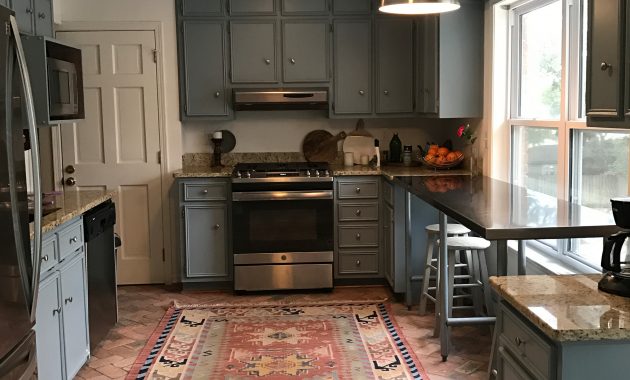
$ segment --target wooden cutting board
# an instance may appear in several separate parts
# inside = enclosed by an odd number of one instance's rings
[[[335,136],[333,136],[330,132],[323,130],[316,130],[309,133],[305,138],[302,145],[302,150],[307,161],[312,162],[327,162],[331,163],[335,161],[338,153],[338,141],[343,139],[347,136],[344,131]]]
[[[343,145],[343,149],[344,153],[352,152],[354,156],[354,164],[361,164],[361,155],[367,155],[371,160],[374,155],[374,138],[365,136],[348,136],[345,140]]]

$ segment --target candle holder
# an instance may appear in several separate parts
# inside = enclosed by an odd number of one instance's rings
[[[212,167],[223,167],[222,163],[221,162],[221,153],[222,155],[221,145],[223,140],[222,139],[218,139],[212,138],[211,141],[213,142],[214,146],[212,161]]]

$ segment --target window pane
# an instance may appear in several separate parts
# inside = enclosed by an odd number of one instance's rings
[[[562,1],[557,1],[531,11],[520,16],[520,76],[519,117],[530,119],[559,119],[561,106],[562,44]]]
[[[558,131],[554,128],[544,128],[534,127],[514,126],[512,134],[512,179],[515,184],[526,187],[532,190],[544,193],[549,195],[556,196],[557,192],[558,144]]]
[[[573,201],[612,215],[610,198],[620,196],[628,195],[629,179],[628,171],[630,151],[630,134],[625,132],[604,132],[575,130],[573,138],[572,195]],[[602,238],[596,239],[574,239],[571,243],[570,251],[588,264],[599,268],[602,251]],[[628,244],[623,247],[628,255]]]

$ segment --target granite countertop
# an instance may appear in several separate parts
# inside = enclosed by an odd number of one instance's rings
[[[214,168],[207,165],[192,165],[190,166],[184,166],[182,170],[177,171],[173,174],[174,178],[227,178],[231,177],[234,166],[228,165],[221,167]]]
[[[42,232],[44,234],[53,230],[64,223],[67,222],[104,202],[113,198],[117,194],[113,191],[85,191],[67,191],[62,195],[54,196],[54,203],[51,207],[60,208],[56,211],[47,215],[42,218]],[[30,232],[31,240],[33,237],[33,223],[30,223]]]
[[[598,290],[597,285],[601,275],[572,275],[570,276],[533,276],[491,277],[490,283],[503,299],[508,302],[552,339],[558,341],[625,340],[630,338],[630,299],[609,294]]]

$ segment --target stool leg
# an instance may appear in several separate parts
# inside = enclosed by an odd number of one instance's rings
[[[481,289],[482,279],[480,273],[480,263],[479,258],[481,254],[479,250],[471,251],[471,262],[470,267],[472,278],[472,283],[480,285],[472,288],[473,302],[474,304],[475,314],[479,316],[483,315],[483,293]]]
[[[436,241],[434,234],[429,234],[427,237],[426,260],[423,281],[420,296],[419,315],[426,315],[427,295],[430,282],[431,268],[432,260],[434,255],[435,239]],[[437,291],[437,285],[436,288]]]
[[[487,266],[485,254],[485,250],[480,251],[479,255],[481,280],[483,284],[483,290],[485,301],[487,313],[488,316],[495,316],[494,308],[494,304],[492,298]]]
[[[449,297],[448,312],[447,316],[452,318],[453,304],[454,287],[455,267],[455,256],[456,251],[450,249],[448,252],[448,280],[447,278],[448,283]]]

